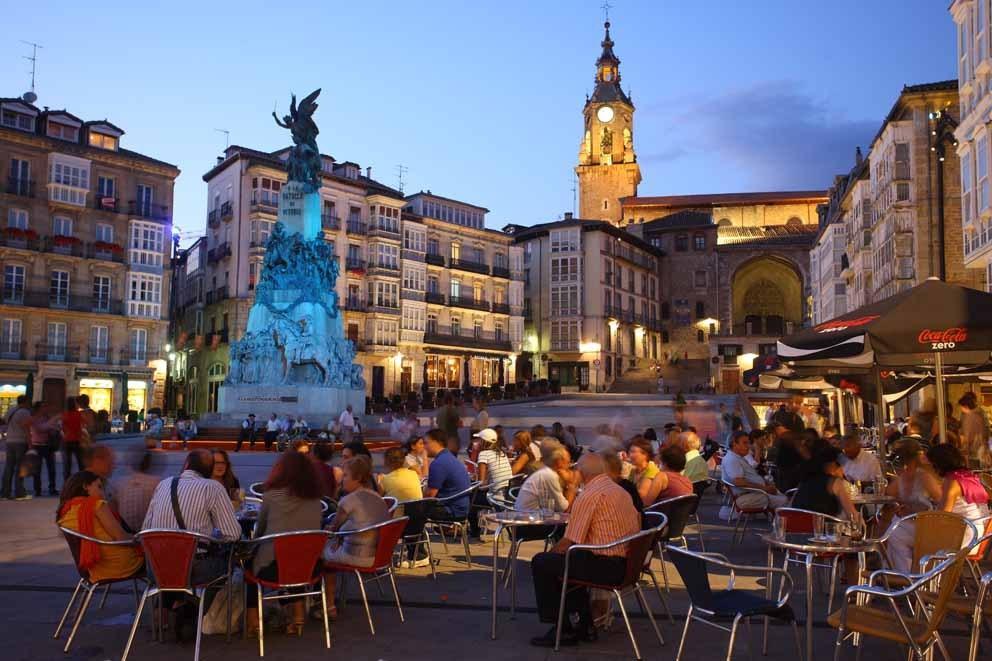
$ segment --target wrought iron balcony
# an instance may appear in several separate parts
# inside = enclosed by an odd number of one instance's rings
[[[78,362],[79,358],[79,347],[56,343],[52,344],[41,343],[36,345],[35,349],[35,359],[41,361],[64,362]]]
[[[346,230],[348,234],[366,235],[368,232],[368,226],[359,220],[349,219],[346,225]]]
[[[232,252],[231,244],[228,242],[224,242],[213,248],[208,251],[208,263],[214,264],[226,258],[231,256]]]
[[[497,277],[506,279],[510,279],[511,273],[509,269],[505,267],[501,266],[492,266],[492,273],[493,277]]]
[[[509,338],[493,331],[477,331],[473,329],[461,329],[445,326],[427,327],[424,337],[424,344],[437,344],[453,346],[508,351],[512,350]]]
[[[500,314],[510,314],[510,305],[507,303],[492,303],[492,312]]]
[[[363,271],[366,267],[366,262],[360,258],[350,257],[346,257],[346,270],[351,271]]]
[[[106,314],[123,314],[123,300],[106,297],[97,297],[77,295],[62,291],[54,291],[50,289],[31,289],[4,287],[2,300],[3,304],[37,308],[65,310]]]
[[[354,296],[350,296],[345,298],[343,306],[345,310],[349,311],[362,312],[366,311],[366,301],[360,297]]]
[[[483,299],[478,299],[468,296],[450,296],[448,305],[454,307],[460,307],[470,309],[488,311],[490,310],[490,306],[489,302]]]
[[[128,213],[130,216],[155,220],[169,220],[169,208],[164,205],[149,203],[133,200],[129,201],[129,208]]]
[[[489,267],[487,264],[459,258],[451,258],[449,261],[449,268],[481,274],[489,275],[490,271]]]
[[[441,305],[445,305],[445,295],[439,292],[434,292],[428,291],[425,295],[425,299],[427,303],[429,303]]]
[[[322,229],[336,231],[340,229],[340,219],[337,215],[325,213],[321,215]]]
[[[220,208],[220,216],[221,220],[229,220],[233,218],[233,205],[231,201],[223,202]]]
[[[439,266],[445,266],[445,260],[444,256],[436,253],[426,253],[424,261],[428,264]]]
[[[17,338],[11,337],[0,338],[0,359],[13,360],[27,360],[26,342],[21,341],[13,341]]]

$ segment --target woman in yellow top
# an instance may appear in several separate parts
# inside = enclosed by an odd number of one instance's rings
[[[653,449],[649,441],[638,435],[631,439],[628,444],[628,458],[633,468],[630,475],[631,480],[637,488],[639,496],[645,505],[653,503],[661,489],[661,485],[654,486],[654,478],[660,473],[657,465],[652,461]]]
[[[57,516],[58,525],[87,536],[104,541],[117,541],[128,540],[133,537],[124,531],[116,515],[104,498],[101,478],[93,472],[83,470],[71,476],[62,489]],[[143,555],[136,547],[103,545],[81,540],[79,566],[87,572],[91,581],[129,577],[139,570],[144,563]]]

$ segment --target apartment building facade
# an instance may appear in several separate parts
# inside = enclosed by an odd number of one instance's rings
[[[577,219],[566,213],[564,220],[528,227],[510,225],[503,229],[523,250],[526,313],[523,347],[524,375],[529,378],[547,378],[559,382],[563,389],[604,391],[629,368],[652,366],[661,356],[660,286],[659,275],[662,252],[641,239],[604,221]]]
[[[377,399],[427,388],[485,387],[512,382],[523,329],[520,250],[512,250],[512,239],[484,227],[486,209],[426,193],[407,196],[373,179],[370,170],[323,155],[321,231],[340,264],[337,291],[345,335],[354,342],[365,374],[368,396]],[[195,414],[216,411],[219,388],[228,374],[229,343],[244,334],[268,238],[278,216],[279,191],[286,179],[285,166],[288,150],[265,152],[233,145],[204,177],[208,190],[207,235],[184,256],[184,291],[176,299],[187,301],[172,332],[177,350],[172,372],[176,387],[176,406]]]
[[[992,287],[992,195],[990,191],[990,153],[992,138],[987,121],[992,111],[992,16],[987,0],[955,0],[949,8],[956,26],[957,46],[959,123],[954,131],[954,141],[948,151],[954,150],[960,160],[962,248],[964,267],[984,272],[986,287]]]
[[[179,171],[176,166],[121,147],[124,131],[107,120],[85,121],[64,110],[41,109],[19,98],[0,98],[0,216],[4,223],[0,243],[0,266],[3,270],[3,296],[0,300],[0,414],[21,394],[31,390],[33,399],[61,405],[67,396],[87,393],[95,410],[145,409],[162,405],[166,367],[163,352],[168,326],[169,259],[171,248],[173,186]]]

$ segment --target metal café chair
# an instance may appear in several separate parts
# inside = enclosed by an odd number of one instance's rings
[[[248,492],[255,498],[262,498],[264,491],[264,482],[256,482],[250,484],[248,488]]]
[[[196,640],[193,661],[199,661],[205,594],[207,589],[220,587],[228,578],[226,574],[205,583],[193,583],[192,572],[195,556],[199,545],[217,543],[213,538],[196,532],[168,529],[149,529],[141,532],[135,536],[145,554],[151,577],[141,597],[121,661],[127,660],[146,600],[165,593],[185,594],[198,601],[199,607],[196,622]]]
[[[249,545],[255,547],[265,543],[272,543],[277,574],[274,580],[260,578],[247,568],[244,572],[245,583],[257,585],[258,630],[259,656],[264,658],[264,636],[263,607],[265,601],[307,597],[320,595],[321,599],[326,649],[331,647],[324,577],[321,567],[321,554],[331,533],[319,531],[296,531],[271,534],[252,540]],[[263,588],[274,590],[275,594],[263,596]],[[243,617],[247,618],[247,603]],[[247,625],[242,629],[247,633]]]
[[[791,623],[795,635],[797,658],[803,659],[802,644],[794,612],[788,604],[792,591],[793,581],[786,570],[776,567],[750,566],[733,564],[708,553],[699,553],[676,547],[670,548],[672,560],[683,581],[690,599],[690,604],[675,661],[682,661],[691,622],[697,622],[730,633],[726,659],[732,659],[737,630],[741,620],[746,620],[750,633],[750,622],[752,617],[772,617]],[[757,574],[771,581],[774,575],[780,576],[782,582],[778,600],[774,600],[735,587],[737,573]],[[727,589],[714,591],[710,584],[710,566],[730,571]],[[728,619],[733,620],[729,627],[720,623]],[[751,635],[746,638],[751,645]]]
[[[669,583],[664,553],[665,548],[675,542],[679,542],[683,548],[688,548],[687,540],[685,536],[685,528],[691,515],[698,507],[699,498],[694,493],[660,500],[644,510],[644,514],[655,513],[663,514],[667,522],[667,526],[664,531],[660,533],[655,546],[655,556],[661,561],[662,574],[666,591],[669,591]]]
[[[94,543],[104,547],[125,547],[138,548],[133,540],[107,541],[97,539],[64,527],[58,526],[65,538],[70,550],[79,578],[74,591],[53,634],[53,639],[58,639],[66,622],[73,605],[77,603],[77,595],[81,600],[78,605],[71,629],[63,651],[68,653],[75,636],[88,608],[94,592],[100,587],[106,587],[106,591],[100,605],[101,609],[106,599],[110,588],[114,583],[131,582],[134,591],[136,603],[138,598],[137,581],[147,582],[144,566],[143,568],[129,576],[97,580],[92,580],[88,571],[79,566],[82,541]]]
[[[365,588],[366,581],[371,580],[379,581],[388,576],[393,591],[401,622],[405,621],[393,571],[393,556],[409,517],[400,517],[355,530],[332,532],[329,536],[340,538],[361,533],[377,532],[376,554],[371,567],[361,567],[342,563],[324,562],[324,571],[331,571],[347,573],[354,573],[359,586],[370,630],[374,637],[375,631]],[[344,604],[344,586],[342,586],[340,603]],[[363,578],[364,574],[369,578]]]
[[[732,508],[732,517],[735,513],[737,518],[734,529],[732,540],[735,544],[742,541],[752,515],[759,514],[769,515],[773,511],[770,506],[770,499],[767,493],[758,488],[742,487],[736,486],[725,480],[721,480],[729,499],[729,503]],[[763,500],[763,506],[743,506],[738,503],[738,498],[746,494],[759,494]]]
[[[786,534],[805,534],[812,535],[815,531],[817,519],[835,526],[846,526],[846,521],[836,517],[812,511],[789,507],[784,507],[776,510],[775,517],[782,521],[782,531]],[[808,556],[813,566],[830,570],[828,601],[827,611],[831,613],[834,599],[840,555],[830,553],[822,554],[785,550],[783,568],[788,571],[790,564],[804,565]],[[813,589],[813,585],[808,585],[806,589]]]
[[[646,573],[650,578],[658,596],[668,616],[669,622],[675,622],[665,595],[660,588],[656,575],[651,565],[653,558],[657,557],[660,562],[667,592],[669,588],[664,556],[663,551],[669,539],[668,532],[672,526],[666,512],[644,510],[643,516],[643,529],[654,529],[656,533],[654,540],[654,553],[649,555],[642,571],[642,575]]]
[[[412,549],[414,558],[418,547],[425,547],[432,577],[436,582],[436,573],[431,541],[427,525],[427,514],[431,507],[439,501],[435,498],[424,498],[419,500],[402,502],[404,514],[409,520],[405,528],[416,527],[417,521],[422,523],[418,530],[411,532],[404,530],[401,539],[401,543],[398,548],[401,556],[407,555],[406,551]]]
[[[971,522],[956,514],[940,511],[925,511],[908,515],[891,525],[878,540],[884,559],[890,569],[892,564],[887,551],[888,543],[895,531],[912,523],[914,527],[913,557],[910,566],[915,570],[911,575],[916,575],[923,560],[948,549],[959,549],[962,545],[965,533],[970,526],[973,533],[973,538],[977,538],[977,530]],[[895,572],[890,572],[886,577],[889,587],[896,583],[906,584],[909,579],[902,577]]]
[[[939,628],[949,610],[948,606],[957,587],[969,549],[965,547],[922,575],[909,577],[908,585],[897,589],[888,589],[870,584],[847,587],[840,610],[829,615],[828,623],[838,630],[835,646],[835,661],[842,659],[843,645],[847,637],[856,634],[878,638],[909,646],[910,657],[922,661],[928,658],[933,647],[939,646],[945,658],[950,658],[939,634]],[[921,592],[934,582],[939,582],[939,588],[928,618],[920,619],[912,614],[913,607],[922,599]],[[852,603],[860,596],[867,597],[868,602],[862,604]],[[878,607],[873,602],[884,602],[888,607]],[[906,604],[900,609],[900,603]]]
[[[559,649],[565,611],[566,594],[569,590],[583,587],[599,589],[613,593],[617,600],[636,658],[640,661],[642,657],[623,602],[623,596],[633,593],[650,621],[660,644],[664,646],[664,640],[653,614],[639,585],[641,575],[649,561],[655,538],[660,531],[656,528],[650,528],[604,545],[579,544],[570,546],[566,551],[556,630],[555,651]],[[571,559],[576,551],[587,551],[598,553],[624,545],[627,546],[625,556],[626,564],[624,576],[620,582],[612,583],[584,580],[569,577]]]
[[[432,519],[428,510],[427,526],[436,530],[441,537],[446,553],[448,552],[447,538],[444,533],[444,527],[452,527],[461,537],[467,563],[470,569],[472,565],[471,553],[468,540],[468,515],[455,519],[440,518]],[[460,499],[467,499],[470,507],[475,492],[482,484],[476,480],[468,488],[444,498],[437,499],[437,504],[446,507],[450,503]]]
[[[388,511],[391,513],[395,511],[398,506],[398,499],[394,497],[390,496],[383,496],[383,501],[386,503]]]

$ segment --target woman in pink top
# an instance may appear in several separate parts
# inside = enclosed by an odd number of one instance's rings
[[[677,445],[666,445],[661,451],[659,457],[662,464],[662,470],[654,477],[651,493],[657,494],[651,503],[645,502],[646,506],[665,499],[692,494],[693,490],[692,482],[682,474],[686,464],[685,451]]]

